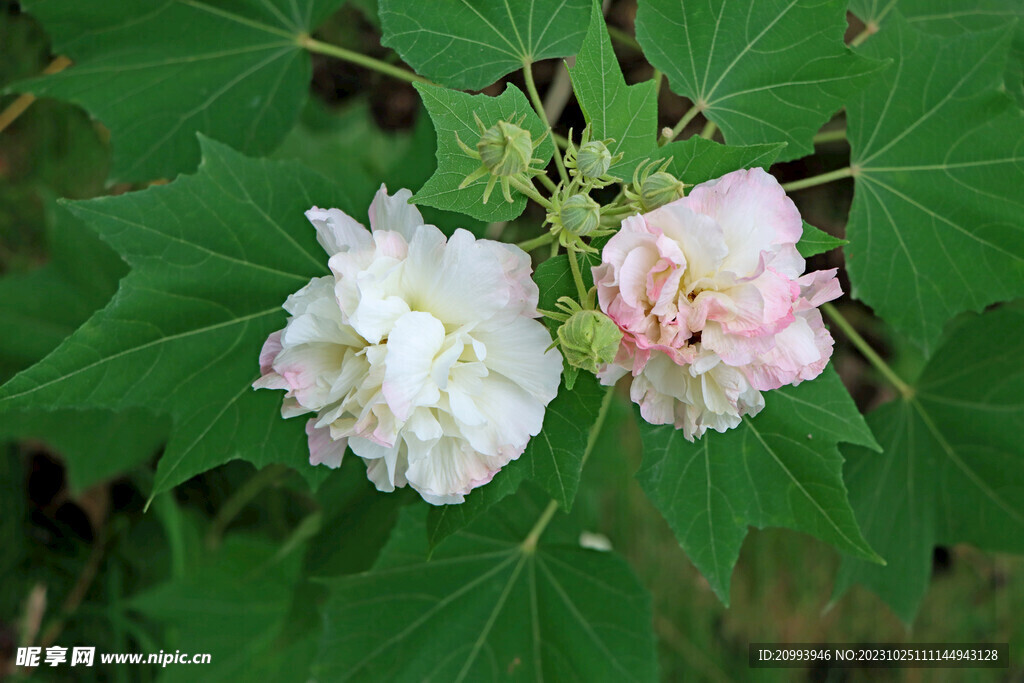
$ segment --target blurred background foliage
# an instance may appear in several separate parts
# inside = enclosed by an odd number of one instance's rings
[[[12,674],[17,645],[93,645],[105,652],[213,652],[211,666],[112,666],[74,669],[74,680],[225,680],[302,681],[317,643],[324,590],[312,577],[332,577],[369,568],[403,505],[424,505],[414,494],[379,495],[351,461],[312,495],[297,474],[273,467],[257,472],[247,463],[234,462],[197,477],[145,506],[166,424],[147,414],[63,413],[0,415],[0,678]],[[640,463],[639,439],[628,397],[617,396],[587,469],[574,513],[583,528],[606,536],[652,593],[663,680],[919,681],[1024,680],[1024,666],[1004,670],[748,669],[748,642],[1009,642],[1013,654],[1024,647],[1024,559],[980,552],[966,546],[935,549],[931,589],[914,624],[902,624],[874,594],[858,586],[833,604],[830,596],[839,558],[834,550],[808,537],[783,530],[754,531],[745,545],[732,581],[732,606],[725,609],[684,555],[671,531],[632,478]],[[139,188],[105,184],[110,157],[106,131],[75,106],[44,99],[35,103],[0,136],[0,381],[38,360],[112,295],[126,266],[81,225],[55,207],[56,197],[85,198]],[[391,188],[420,186],[433,170],[434,132],[411,86],[336,60],[314,56],[313,95],[301,121],[273,156],[299,159],[369,201],[377,186],[365,178],[384,178]],[[0,1],[0,85],[41,72],[52,59],[44,31],[11,0]],[[384,59],[396,59],[381,44],[372,0],[350,1],[320,32],[326,40]],[[807,221],[842,237],[853,186],[848,179],[794,195]],[[882,328],[867,310],[846,299],[840,306],[903,377],[913,377],[923,360],[913,346]],[[887,397],[872,370],[839,337],[833,361],[860,407],[867,411]],[[781,181],[818,174],[848,163],[845,141],[820,146],[817,155],[772,168]],[[514,240],[543,218],[533,206],[512,225],[467,225],[468,219],[424,211],[437,224],[458,223],[479,233]],[[631,47],[616,45],[629,83],[647,79],[651,69]],[[611,26],[631,35],[635,2],[613,2],[607,18]],[[658,105],[664,124],[678,121],[687,104],[665,88]],[[31,680],[68,680],[72,669],[41,667],[31,673]],[[582,113],[570,102],[558,130],[583,129]],[[556,62],[538,63],[535,74],[542,89],[556,77]],[[808,269],[843,266],[839,253],[815,256]],[[0,110],[15,99],[5,95]]]

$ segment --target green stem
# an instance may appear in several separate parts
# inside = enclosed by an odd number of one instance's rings
[[[289,468],[283,465],[276,464],[267,466],[255,474],[230,496],[220,508],[211,524],[206,537],[207,547],[214,548],[218,546],[225,530],[239,513],[262,491],[276,482],[289,472]]]
[[[902,380],[895,372],[877,353],[836,308],[831,303],[825,303],[821,307],[825,313],[843,332],[851,342],[869,362],[876,369],[897,389],[904,398],[909,399],[914,396],[914,389]]]
[[[524,61],[523,66],[523,71],[525,82],[530,99],[537,113],[545,125],[549,134],[553,136],[554,134],[547,119],[543,104],[536,87],[532,72],[532,63],[529,61]],[[561,155],[556,147],[554,158],[561,179],[563,183],[568,184],[569,180]]]
[[[642,52],[642,49],[638,41],[632,36],[618,28],[613,26],[607,26],[608,32],[612,40],[622,45],[630,48],[638,52]]]
[[[515,244],[524,251],[529,252],[535,249],[550,243],[554,240],[554,235],[549,232],[538,237],[523,241]]]
[[[298,37],[298,45],[311,52],[322,54],[344,60],[389,76],[412,83],[418,82],[431,85],[431,81],[405,69],[392,65],[380,60],[334,45],[316,40],[308,35],[304,34]]]
[[[586,464],[596,443],[604,422],[608,413],[614,392],[614,385],[607,388],[595,422],[592,426],[581,463],[581,467]]]
[[[524,181],[516,177],[510,177],[510,182],[511,186],[535,201],[546,209],[551,210],[551,205],[550,201],[542,196],[531,182]]]
[[[850,166],[834,171],[796,181],[781,185],[786,192],[803,189],[823,184],[836,180],[853,176],[853,171]]]
[[[582,459],[581,466],[585,465],[593,450],[607,416],[614,393],[614,386],[609,386],[606,391],[596,419],[590,429],[588,440]],[[552,499],[546,507],[521,545],[524,552],[529,553],[535,550],[540,537],[553,517],[558,508],[558,502]],[[569,253],[574,253],[570,248]]]
[[[697,115],[701,113],[701,108],[695,105],[690,108],[671,130],[671,135],[663,137],[662,145],[670,142],[676,138],[683,130]]]
[[[655,83],[655,94],[656,100],[661,92],[660,91],[664,78],[663,73],[657,69],[653,70],[652,78]]]
[[[812,141],[815,144],[822,144],[826,143],[846,140],[847,136],[847,132],[846,127],[832,130],[819,132],[819,133],[815,135]]]
[[[706,123],[699,135],[702,138],[706,139],[711,140],[715,134],[718,128],[716,124],[710,120],[706,122]]]
[[[521,547],[524,553],[531,553],[535,551],[539,539],[542,534],[558,509],[558,504],[556,500],[551,500],[546,507],[539,518],[522,543]]]
[[[583,281],[577,260],[575,247],[568,245],[567,250],[570,267],[581,303],[585,302],[588,298],[587,289]]]
[[[851,40],[850,45],[852,47],[858,47],[872,35],[878,31],[878,27],[876,23],[870,21],[861,32]]]
[[[537,176],[542,182],[549,191],[554,195],[558,190],[558,186],[548,177],[546,173],[542,173]]]

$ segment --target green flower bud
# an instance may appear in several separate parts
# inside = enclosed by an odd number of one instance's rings
[[[645,211],[651,211],[684,196],[685,190],[684,184],[668,172],[660,171],[647,176],[642,182],[640,192],[641,202]]]
[[[592,310],[580,310],[575,313],[558,329],[557,334],[565,359],[572,366],[596,373],[602,365],[613,362],[617,353],[623,333],[614,322],[600,311]]]
[[[585,142],[581,147],[577,155],[577,167],[586,180],[599,178],[609,171],[612,161],[612,156],[606,145],[600,141]]]
[[[500,121],[483,133],[477,145],[477,150],[484,166],[495,176],[508,177],[524,172],[529,167],[534,147],[530,133],[514,124]]]
[[[576,194],[565,200],[559,208],[558,218],[564,230],[576,236],[584,236],[590,234],[600,226],[600,205],[593,199],[585,194]]]

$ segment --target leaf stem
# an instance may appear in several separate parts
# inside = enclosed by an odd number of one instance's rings
[[[591,429],[581,463],[581,469],[585,465],[591,454],[608,413],[614,392],[614,384],[608,387],[603,398],[597,417]]]
[[[607,28],[609,35],[613,41],[617,42],[622,45],[642,53],[642,49],[640,44],[635,38],[619,28],[609,25]]]
[[[718,129],[717,125],[713,121],[708,120],[699,135],[702,138],[710,140],[713,138]]]
[[[877,353],[870,345],[856,330],[848,320],[830,303],[824,303],[821,307],[825,313],[843,332],[851,342],[862,354],[899,392],[906,400],[914,397],[914,389],[901,379],[895,372]]]
[[[614,392],[614,386],[609,386],[606,391],[596,419],[590,429],[587,442],[581,463],[581,467],[586,464],[594,448],[608,413]],[[540,537],[553,517],[559,506],[556,500],[552,499],[548,504],[526,537],[521,545],[523,552],[528,553],[534,552]],[[573,250],[569,248],[569,254],[573,255]]]
[[[674,140],[693,119],[702,112],[702,107],[695,105],[689,109],[671,130],[670,135],[663,137],[664,142],[661,144],[665,144]]]
[[[550,243],[554,240],[554,235],[549,232],[537,237],[520,242],[515,245],[524,251],[528,252]]]
[[[851,167],[846,167],[834,171],[806,178],[781,185],[783,189],[788,192],[812,187],[833,181],[853,176],[853,171]]]
[[[539,518],[522,543],[521,548],[524,553],[534,553],[539,539],[542,534],[558,509],[558,502],[552,499],[542,513]]]
[[[16,98],[13,102],[0,113],[0,133],[16,120],[36,99],[35,95],[29,93],[25,93]],[[53,74],[61,71],[71,64],[71,60],[63,56],[58,56],[41,72],[45,75]]]
[[[820,132],[814,136],[812,142],[817,145],[832,142],[847,140],[847,128],[842,128]]]
[[[878,23],[872,21],[867,23],[864,29],[852,39],[849,45],[852,47],[858,47],[871,36],[878,32]]]
[[[275,483],[288,473],[289,468],[279,464],[274,464],[266,467],[255,474],[230,496],[220,508],[211,524],[205,540],[208,548],[217,548],[226,529],[239,513],[262,491]]]
[[[655,83],[655,93],[656,101],[660,94],[660,90],[664,79],[663,73],[659,70],[655,68],[652,74],[652,78]]]
[[[433,84],[429,80],[410,71],[371,57],[331,44],[316,40],[307,34],[301,34],[297,40],[299,46],[311,52],[322,54],[340,59],[389,76],[412,83],[418,82],[428,84]]]
[[[570,267],[581,303],[586,302],[588,297],[588,291],[583,281],[576,256],[576,249],[571,245],[567,247],[568,258]]]
[[[523,65],[523,71],[525,82],[530,99],[537,113],[545,125],[549,134],[553,136],[553,132],[550,123],[547,118],[542,100],[539,95],[532,73],[532,62],[524,60]],[[569,180],[561,155],[556,144],[554,158],[561,179],[563,183],[568,184]]]

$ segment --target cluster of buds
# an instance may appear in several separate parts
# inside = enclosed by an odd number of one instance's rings
[[[590,139],[590,129],[588,125],[582,134],[580,148],[576,148],[572,141],[572,130],[570,129],[567,141],[567,148],[564,158],[564,164],[573,178],[579,180],[584,186],[594,189],[602,188],[622,180],[608,173],[612,165],[622,159],[622,153],[613,156],[607,146],[615,141],[611,139],[600,141]]]
[[[684,196],[687,185],[683,183],[666,170],[671,162],[671,158],[663,161],[654,160],[648,163],[640,164],[635,170],[632,184],[624,189],[624,194],[629,202],[629,206],[639,213],[647,213],[678,199]]]
[[[503,196],[507,202],[512,203],[511,188],[517,184],[530,182],[530,178],[544,172],[543,168],[532,166],[543,161],[533,157],[534,152],[546,137],[546,133],[536,140],[532,139],[530,132],[521,127],[526,115],[514,122],[500,121],[487,129],[474,111],[474,118],[481,134],[475,149],[470,147],[456,135],[456,141],[465,154],[481,162],[480,167],[468,175],[458,187],[462,189],[486,175],[490,175],[483,196],[483,203],[486,204],[496,184],[500,183]]]

